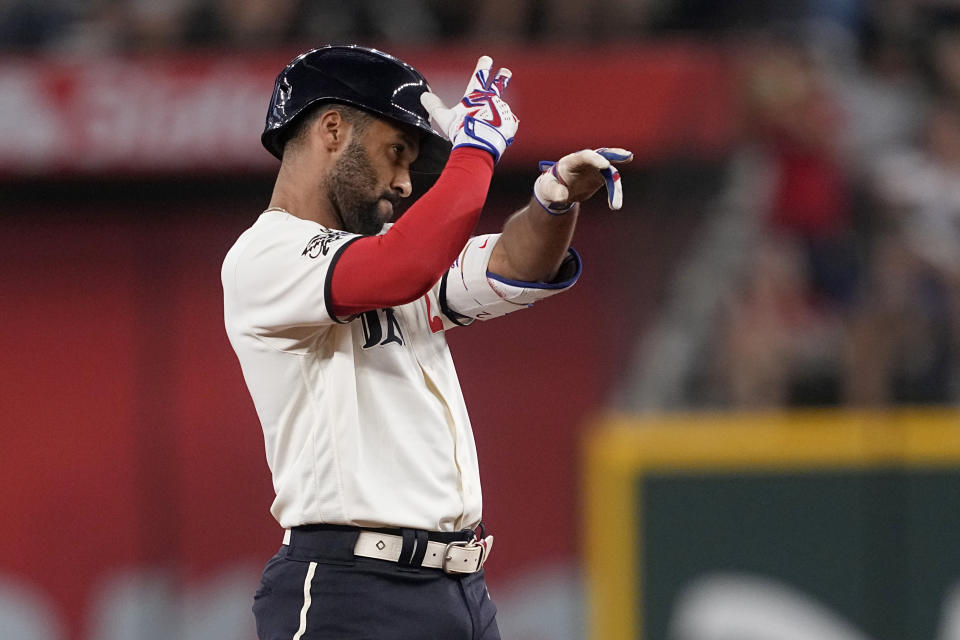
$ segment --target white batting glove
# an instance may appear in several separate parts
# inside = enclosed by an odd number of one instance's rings
[[[602,148],[594,150],[586,149],[565,156],[557,162],[542,161],[538,164],[542,173],[534,183],[534,197],[546,211],[554,215],[560,215],[571,210],[575,203],[588,199],[602,186],[606,185],[608,206],[612,210],[619,210],[622,205],[622,188],[619,171],[612,163],[625,163],[633,160],[633,154],[625,149],[617,148]]]
[[[502,97],[512,74],[508,68],[502,68],[491,78],[492,59],[488,56],[481,56],[461,101],[451,108],[447,108],[438,96],[429,91],[420,95],[421,102],[442,132],[453,144],[453,148],[464,146],[476,147],[489,151],[497,162],[506,148],[512,143],[517,130],[519,121]]]

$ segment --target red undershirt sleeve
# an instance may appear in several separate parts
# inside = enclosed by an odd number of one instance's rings
[[[384,235],[363,237],[347,246],[336,263],[330,278],[329,305],[337,316],[344,317],[374,309],[392,307],[413,301],[424,295],[441,277],[454,261],[475,228],[487,194],[494,167],[492,155],[484,150],[465,147],[454,150],[435,185],[414,204]]]

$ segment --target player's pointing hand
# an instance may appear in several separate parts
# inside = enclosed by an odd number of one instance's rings
[[[481,56],[469,81],[463,98],[451,108],[447,108],[439,97],[431,92],[424,92],[419,99],[445,136],[453,143],[453,147],[469,146],[488,150],[498,160],[505,149],[512,143],[518,127],[519,121],[502,97],[512,75],[509,69],[501,68],[491,77],[492,59],[488,56]]]
[[[590,198],[601,186],[606,186],[609,209],[618,210],[622,205],[622,187],[619,173],[614,164],[630,162],[633,158],[632,152],[619,148],[604,148],[594,150],[586,149],[565,156],[557,162],[540,162],[541,175],[536,181],[534,187],[534,195],[538,202],[550,213],[559,215],[570,210],[574,204]]]

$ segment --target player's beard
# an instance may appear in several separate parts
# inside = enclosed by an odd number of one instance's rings
[[[380,200],[385,199],[395,206],[399,201],[399,196],[392,191],[378,192],[377,177],[365,150],[356,137],[350,143],[331,171],[324,178],[324,189],[335,212],[343,223],[343,229],[349,232],[366,235],[375,235],[380,232],[386,221],[380,212]]]

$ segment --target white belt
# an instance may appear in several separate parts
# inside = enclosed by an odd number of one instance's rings
[[[422,567],[441,569],[448,573],[470,574],[480,570],[491,553],[494,537],[490,535],[480,540],[462,541],[455,541],[448,543],[430,541],[426,543],[427,547],[422,563]],[[394,562],[401,560],[403,541],[401,536],[379,533],[371,531],[361,531],[354,548],[354,555]],[[287,545],[290,541],[290,530],[285,530],[283,543]],[[416,540],[410,554],[412,559],[417,553]]]

